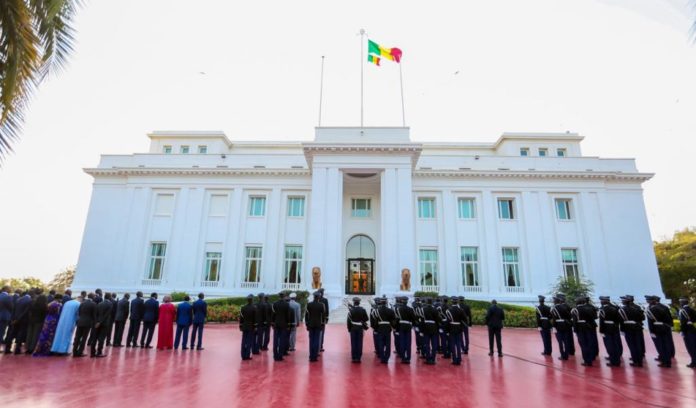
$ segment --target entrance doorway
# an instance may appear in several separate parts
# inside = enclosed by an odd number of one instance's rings
[[[374,276],[375,248],[374,242],[370,238],[365,235],[356,235],[349,240],[346,247],[347,265],[346,278],[345,282],[347,294],[366,295],[371,295],[375,294]]]

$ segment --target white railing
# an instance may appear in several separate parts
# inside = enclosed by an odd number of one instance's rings
[[[260,287],[260,283],[258,282],[241,282],[240,287],[240,288],[245,289],[257,289]]]
[[[159,286],[161,283],[161,279],[143,279],[142,281],[142,285],[145,286]]]
[[[482,291],[482,287],[480,286],[463,286],[463,288],[462,288],[464,292],[475,293],[481,293]]]
[[[426,292],[432,292],[439,293],[439,285],[421,285],[421,291]]]
[[[216,287],[220,286],[220,282],[218,281],[202,281],[201,283],[201,287],[215,288]]]
[[[524,287],[517,287],[507,286],[506,288],[506,292],[509,293],[524,293]]]
[[[283,283],[282,285],[282,289],[285,290],[300,290],[301,286],[301,284],[299,283]]]

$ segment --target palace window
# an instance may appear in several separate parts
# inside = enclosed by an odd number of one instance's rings
[[[435,218],[435,198],[418,198],[418,218],[426,219],[430,219]]]
[[[265,214],[265,210],[266,198],[263,196],[251,196],[249,199],[249,216],[258,217],[263,217]]]
[[[220,280],[220,272],[222,253],[220,252],[206,252],[205,269],[204,278],[203,280],[207,282],[216,282]]]
[[[472,198],[458,198],[458,217],[461,219],[475,219],[475,200]]]
[[[520,156],[525,157],[529,156],[529,148],[525,147],[521,148],[520,149]]]
[[[521,283],[520,278],[518,248],[502,248],[503,269],[505,285],[508,287],[520,287]]]
[[[207,154],[207,146],[205,145],[199,145],[198,148],[198,153],[201,154]]]
[[[567,153],[567,150],[564,148],[558,148],[557,151],[557,157],[566,157]]]
[[[548,156],[548,149],[546,148],[539,148],[538,150],[538,154],[540,157],[544,157]]]
[[[190,151],[190,147],[187,145],[182,145],[180,148],[180,153],[183,154],[188,154]]]
[[[165,258],[166,252],[166,243],[162,242],[152,242],[151,245],[150,257],[150,261],[147,275],[146,279],[155,280],[161,280],[163,272]]]
[[[480,286],[479,279],[478,249],[477,247],[461,247],[461,260],[462,282],[463,286]]]
[[[167,145],[163,146],[163,153],[166,154],[171,154],[172,152],[172,146],[170,145]]]
[[[438,255],[437,250],[433,249],[419,249],[420,272],[420,282],[422,286],[434,286],[438,285]]]
[[[305,197],[288,197],[288,204],[287,215],[290,217],[303,217],[304,215]]]
[[[290,284],[297,284],[301,283],[301,276],[303,256],[303,247],[296,245],[285,245],[285,270],[283,283]]]
[[[571,199],[555,199],[556,214],[558,219],[561,220],[571,220]]]
[[[570,248],[566,248],[561,250],[563,268],[564,274],[566,278],[572,278],[577,280],[579,277],[579,267],[577,255],[577,249]]]
[[[245,251],[246,249],[245,271],[244,273],[243,282],[248,283],[256,283],[260,282],[261,269],[262,257],[262,247],[258,246],[246,246]]]
[[[511,220],[515,219],[514,208],[514,199],[503,198],[505,199],[498,199],[498,213],[499,219],[507,220]]]
[[[371,217],[371,199],[367,198],[353,198],[351,206],[352,212],[351,211],[352,217]]]

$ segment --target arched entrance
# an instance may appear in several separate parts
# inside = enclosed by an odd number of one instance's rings
[[[367,235],[356,235],[349,239],[346,248],[347,267],[346,280],[346,294],[368,295],[375,294],[374,276],[375,248],[374,242]]]

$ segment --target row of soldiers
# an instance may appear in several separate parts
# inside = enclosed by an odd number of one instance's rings
[[[565,294],[553,295],[553,306],[546,306],[544,296],[539,296],[539,303],[536,307],[537,323],[543,343],[543,355],[551,356],[552,352],[551,330],[555,332],[560,354],[559,360],[567,360],[576,353],[573,332],[575,332],[581,351],[584,366],[590,367],[599,356],[598,327],[608,354],[606,366],[619,367],[623,352],[622,333],[630,353],[630,366],[642,368],[646,350],[643,333],[644,323],[647,318],[648,329],[658,355],[655,360],[659,362],[658,366],[669,368],[675,355],[675,348],[672,335],[673,317],[670,308],[660,302],[660,297],[653,295],[645,296],[646,306],[642,308],[636,304],[633,295],[620,296],[621,305],[613,304],[609,296],[600,296],[600,308],[595,307],[587,296],[575,298],[575,307],[568,306]],[[687,367],[696,369],[696,311],[688,305],[688,298],[681,298],[678,316],[682,335],[691,360]]]

